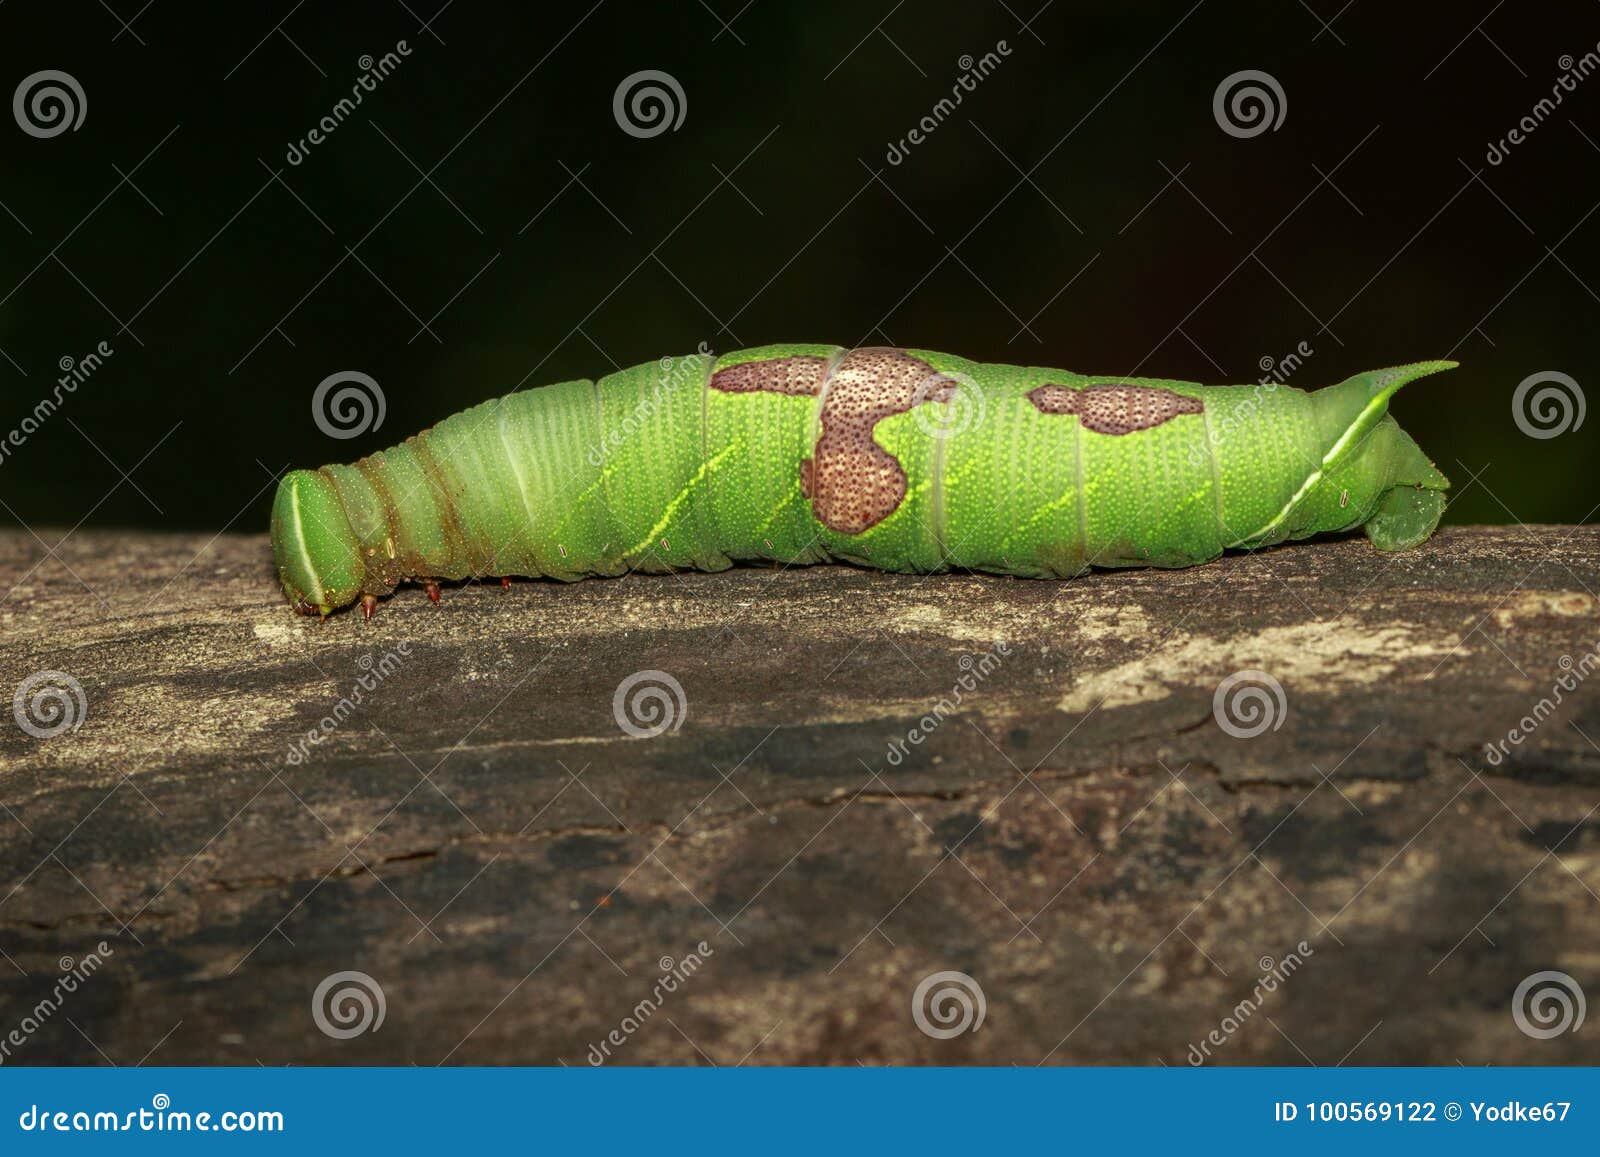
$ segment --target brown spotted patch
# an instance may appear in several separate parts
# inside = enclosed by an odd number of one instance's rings
[[[907,476],[896,458],[873,440],[876,423],[928,401],[948,402],[954,394],[958,383],[934,370],[929,364],[898,349],[868,348],[851,351],[838,364],[823,395],[820,417],[821,432],[811,457],[800,464],[802,491],[811,501],[815,516],[825,527],[843,534],[858,535],[885,519],[902,503],[907,491]]]
[[[811,456],[800,462],[800,483],[818,521],[831,530],[852,535],[864,532],[896,510],[908,492],[905,472],[895,457],[873,440],[877,422],[927,401],[949,402],[958,384],[900,349],[868,348],[848,352],[828,377],[829,358],[802,355],[746,362],[717,371],[710,379],[710,387],[728,393],[766,392],[795,396],[822,396],[819,436]]]
[[[765,392],[795,396],[815,396],[820,392],[825,376],[828,359],[815,356],[793,356],[740,363],[718,371],[710,379],[710,388],[729,393]]]
[[[1101,434],[1122,435],[1159,426],[1180,415],[1203,413],[1203,405],[1200,400],[1168,389],[1120,383],[1103,383],[1076,390],[1056,383],[1043,385],[1027,393],[1028,400],[1042,413],[1078,416],[1084,428]]]

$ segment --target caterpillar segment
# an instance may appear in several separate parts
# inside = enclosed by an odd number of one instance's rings
[[[661,359],[598,379],[564,382],[487,401],[353,464],[290,472],[280,483],[272,511],[272,536],[281,586],[296,611],[322,615],[360,600],[367,616],[403,582],[420,582],[437,603],[441,581],[511,575],[569,581],[632,571],[719,570],[738,562],[807,564],[838,560],[907,574],[965,568],[1022,577],[1072,577],[1094,567],[1195,566],[1221,554],[1361,527],[1379,550],[1400,550],[1424,542],[1440,520],[1448,481],[1388,413],[1389,399],[1403,385],[1456,363],[1436,360],[1369,372],[1313,393],[1278,384],[1208,386],[1158,379],[1089,377],[1054,369],[978,363],[934,351],[797,344]]]

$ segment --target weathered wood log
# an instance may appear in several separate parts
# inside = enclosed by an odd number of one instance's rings
[[[904,578],[837,567],[449,588],[437,608],[415,589],[384,602],[375,621],[296,619],[277,593],[265,539],[92,532],[0,535],[0,670],[7,695],[35,671],[65,672],[82,688],[75,729],[38,739],[7,717],[0,733],[0,1050],[6,1063],[587,1063],[1162,1063],[1545,1063],[1600,1062],[1600,1033],[1529,1037],[1512,1016],[1513,992],[1530,973],[1556,969],[1600,993],[1600,613],[1600,527],[1450,528],[1421,550],[1385,557],[1358,540],[1298,545],[1179,572],[1120,570],[1064,584],[963,575]],[[911,1002],[921,980],[943,970],[968,974],[984,996],[983,1026],[942,1039],[918,1029]],[[325,1033],[312,1009],[319,982],[342,971],[365,972],[382,991],[383,1022],[347,1039]],[[642,670],[668,673],[671,728],[649,739],[626,733],[613,709],[620,683]],[[1262,723],[1214,706],[1219,684],[1242,670],[1265,672]],[[55,999],[64,956],[76,966],[105,941],[97,972]]]

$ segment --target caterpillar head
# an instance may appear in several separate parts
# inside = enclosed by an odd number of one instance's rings
[[[289,602],[298,613],[324,615],[361,597],[366,570],[356,537],[333,483],[320,471],[295,470],[284,476],[278,488],[271,515],[271,537],[280,583]]]

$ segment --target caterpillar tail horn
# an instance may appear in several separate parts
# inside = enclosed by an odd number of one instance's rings
[[[1322,430],[1335,433],[1323,470],[1364,485],[1377,498],[1362,526],[1369,540],[1380,551],[1398,551],[1418,545],[1433,533],[1445,508],[1449,481],[1387,412],[1390,399],[1402,387],[1425,376],[1457,367],[1454,361],[1433,360],[1362,373],[1312,395]]]

